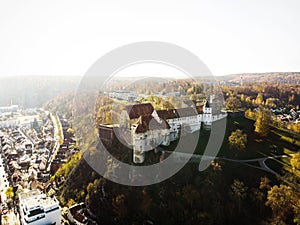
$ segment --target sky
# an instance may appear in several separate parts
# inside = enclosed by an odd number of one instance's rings
[[[118,47],[135,42],[146,41],[161,41],[176,44],[196,54],[208,67],[214,75],[221,75],[246,72],[300,71],[300,28],[300,1],[296,0],[209,0],[205,1],[197,0],[154,0],[150,1],[134,0],[112,0],[108,1],[94,0],[79,1],[75,0],[28,0],[24,1],[12,0],[0,0],[0,76],[13,75],[83,75],[93,63],[103,55]],[[128,73],[143,73],[143,68],[139,68]]]

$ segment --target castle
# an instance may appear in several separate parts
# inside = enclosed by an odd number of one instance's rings
[[[133,162],[138,164],[144,162],[145,158],[145,152],[153,150],[160,145],[169,146],[171,142],[177,140],[182,132],[192,133],[201,129],[202,122],[205,129],[209,129],[212,123],[227,116],[227,112],[219,112],[218,114],[214,114],[209,102],[205,101],[204,105],[174,109],[159,110],[155,110],[151,103],[142,104],[128,105],[122,112],[120,118],[120,123],[118,129],[121,130],[123,140],[127,139],[125,143],[133,149]],[[108,139],[113,137],[113,129],[109,129],[106,125],[99,128],[99,134],[101,139],[104,138]]]

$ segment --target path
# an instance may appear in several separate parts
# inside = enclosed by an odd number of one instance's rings
[[[276,176],[280,177],[280,174],[279,174],[266,165],[266,160],[270,159],[274,159],[293,156],[293,154],[284,155],[268,156],[260,158],[250,159],[232,159],[225,157],[216,157],[204,155],[191,154],[187,153],[175,152],[164,150],[161,151],[164,153],[171,154],[171,153],[175,154],[176,161],[180,162],[180,161],[184,162],[188,158],[189,158],[191,163],[199,163],[201,159],[202,160],[207,160],[211,161],[215,159],[218,159],[226,161],[238,163],[242,163],[252,167],[264,170],[275,175]],[[260,167],[249,164],[254,162],[258,162],[259,166]]]

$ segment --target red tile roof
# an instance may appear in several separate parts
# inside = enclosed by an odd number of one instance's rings
[[[157,110],[157,115],[158,113],[159,117],[165,119],[165,120],[170,119],[178,118],[183,117],[193,116],[197,115],[202,112],[202,106],[198,106],[197,105],[196,110],[194,108],[190,107],[175,109],[161,110]]]
[[[186,117],[198,115],[198,113],[196,109],[189,107],[185,107],[187,108],[182,108],[176,109],[179,115],[179,117]]]
[[[140,117],[141,116],[147,115],[151,115],[154,110],[153,106],[149,103],[145,103],[147,104],[141,104],[131,105],[125,106],[125,109],[123,110],[127,111],[128,114],[130,119],[135,119]]]
[[[166,120],[167,119],[179,118],[179,117],[178,113],[176,109],[169,109],[165,110],[157,110],[157,113],[159,117]]]
[[[137,126],[135,132],[136,133],[143,133],[150,130],[171,129],[168,123],[163,118],[161,123],[160,123],[151,115],[143,115],[145,116],[140,116],[138,122],[137,121]]]

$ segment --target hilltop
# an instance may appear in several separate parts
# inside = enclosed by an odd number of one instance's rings
[[[218,76],[214,77],[218,80],[221,80],[233,82],[240,82],[240,78],[242,75],[244,83],[245,82],[271,82],[283,84],[300,84],[300,72],[268,72],[264,73],[247,73],[233,74],[222,76]]]

